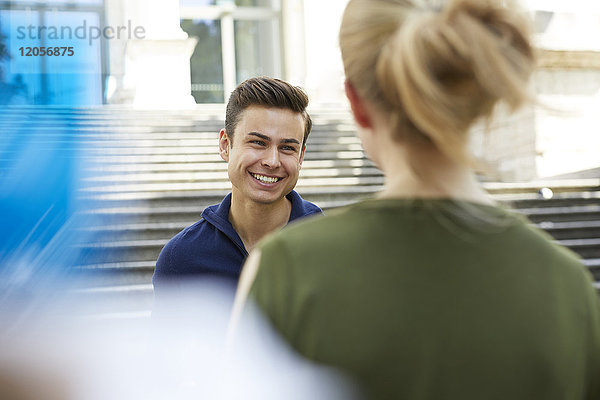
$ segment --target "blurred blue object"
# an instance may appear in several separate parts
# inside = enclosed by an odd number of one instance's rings
[[[73,120],[72,111],[34,107],[4,108],[0,113],[0,312],[16,314],[28,308],[49,303],[49,297],[67,284],[69,270],[77,261],[80,256],[79,246],[85,239],[80,230],[85,217],[78,213],[82,206],[76,195],[82,181],[85,159]]]

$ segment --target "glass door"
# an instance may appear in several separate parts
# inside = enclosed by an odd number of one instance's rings
[[[271,0],[180,0],[181,27],[191,37],[197,38],[198,42],[191,59],[192,94],[197,103],[222,103],[226,101],[230,93],[239,83],[253,76],[264,75],[279,77],[281,73],[280,28],[280,2]]]
[[[198,38],[198,42],[191,58],[191,85],[192,95],[197,103],[220,103],[224,101],[223,69],[222,60],[221,20],[195,19],[185,19],[181,21],[181,27],[189,36]]]

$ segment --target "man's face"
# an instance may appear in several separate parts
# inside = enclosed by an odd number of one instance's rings
[[[304,155],[304,150],[302,146],[305,122],[302,114],[285,109],[251,106],[244,110],[231,139],[223,129],[220,134],[220,153],[222,158],[228,162],[228,174],[233,187],[233,193],[236,198],[242,200],[247,200],[263,204],[272,204],[282,199],[296,186]]]

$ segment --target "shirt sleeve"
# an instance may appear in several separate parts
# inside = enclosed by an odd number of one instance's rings
[[[260,245],[261,256],[255,281],[250,290],[250,297],[258,306],[278,331],[288,338],[294,334],[294,321],[295,307],[294,302],[295,294],[292,279],[293,262],[286,248],[285,243],[277,238],[273,238]]]
[[[152,279],[155,290],[159,286],[160,286],[166,276],[168,276],[171,269],[171,262],[173,249],[176,245],[175,238],[169,241],[163,248],[160,253],[156,263],[155,268]]]

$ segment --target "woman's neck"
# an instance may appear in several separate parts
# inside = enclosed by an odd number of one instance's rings
[[[385,175],[385,188],[380,194],[380,198],[448,198],[486,204],[495,204],[490,196],[483,190],[472,169],[448,158],[430,146],[412,147],[408,150],[405,146],[397,145],[387,151],[380,159],[381,167]]]

